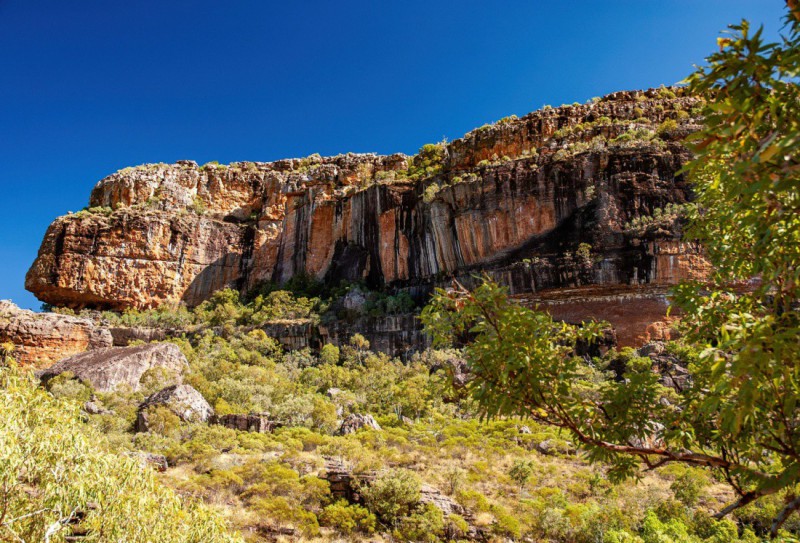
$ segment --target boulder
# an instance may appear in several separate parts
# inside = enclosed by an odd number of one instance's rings
[[[354,433],[362,429],[367,428],[378,430],[382,429],[372,415],[351,414],[346,417],[339,428],[336,433],[338,435],[345,435]]]
[[[95,390],[101,392],[109,392],[126,387],[134,391],[139,389],[142,377],[146,371],[155,368],[162,368],[173,374],[179,383],[182,375],[188,366],[188,362],[178,347],[171,343],[158,343],[128,347],[117,347],[98,349],[71,356],[62,360],[49,368],[36,373],[44,382],[65,372],[71,372],[80,380],[92,385]]]
[[[83,409],[87,414],[94,415],[104,415],[113,414],[114,412],[105,408],[99,403],[98,403],[96,398],[93,397],[91,400],[84,403]]]
[[[207,422],[214,414],[213,408],[198,391],[189,385],[182,384],[167,387],[150,396],[139,406],[136,424],[136,432],[148,432],[148,407],[165,406],[184,422]]]
[[[57,313],[38,313],[20,308],[9,301],[4,300],[0,302],[0,343],[11,343],[14,347],[12,354],[21,365],[44,368],[65,357],[88,350],[112,346],[112,336],[108,330],[98,326],[91,320]]]
[[[140,451],[138,451],[131,454],[132,457],[139,461],[142,466],[151,468],[158,472],[165,472],[168,468],[168,463],[167,458],[163,455]]]

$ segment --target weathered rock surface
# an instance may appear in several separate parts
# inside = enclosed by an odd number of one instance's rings
[[[161,328],[131,327],[116,326],[108,329],[113,339],[113,346],[127,346],[131,343],[137,341],[148,343],[159,341],[163,341],[170,337],[180,337],[184,331],[180,330],[170,330]]]
[[[659,341],[654,341],[643,346],[636,351],[639,356],[648,357],[653,361],[653,369],[661,375],[660,382],[663,385],[672,388],[678,392],[682,392],[691,385],[691,376],[686,366],[686,363],[673,354],[666,352],[665,344]]]
[[[91,349],[110,347],[112,343],[112,337],[108,331],[95,325],[91,320],[53,313],[38,313],[22,309],[8,301],[0,301],[0,343],[10,343],[14,345],[14,356],[20,364],[38,367],[45,367],[65,357]]]
[[[367,428],[377,430],[381,430],[380,426],[372,415],[350,414],[344,420],[336,433],[338,435],[345,435],[355,433],[360,430]]]
[[[127,347],[115,347],[98,349],[71,356],[42,371],[37,374],[44,382],[64,372],[71,372],[79,379],[92,385],[94,389],[100,392],[109,392],[122,388],[128,388],[133,391],[138,390],[143,376],[149,369],[160,368],[168,372],[172,379],[179,382],[182,374],[188,366],[188,362],[177,346],[171,343],[161,343]]]
[[[641,238],[626,234],[626,223],[670,204],[681,204],[691,197],[685,178],[677,173],[690,154],[675,138],[697,128],[696,121],[686,114],[697,102],[693,98],[654,91],[614,93],[595,103],[544,110],[475,131],[447,145],[441,170],[413,183],[397,173],[409,168],[408,156],[349,155],[200,167],[191,161],[127,168],[100,181],[91,194],[90,210],[61,217],[50,226],[25,285],[41,299],[60,306],[105,308],[152,307],[171,301],[195,305],[223,286],[245,290],[264,280],[283,281],[300,273],[331,281],[364,279],[369,284],[424,293],[450,275],[467,279],[476,271],[487,271],[517,294],[584,285],[670,285],[683,278],[701,276],[708,270],[698,246],[680,240],[679,229],[656,229]],[[635,127],[653,129],[665,119],[677,119],[679,127],[659,140],[604,143]],[[592,252],[585,258],[576,258],[578,243],[590,243]],[[435,183],[441,187],[433,198],[422,198],[426,188]]]
[[[260,433],[270,433],[277,428],[282,427],[281,423],[270,419],[268,415],[251,413],[249,414],[237,414],[215,415],[209,418],[209,423],[219,425],[236,430]]]
[[[136,431],[145,432],[149,430],[148,415],[148,407],[163,406],[167,408],[185,422],[207,422],[214,414],[213,408],[198,391],[189,385],[181,384],[167,387],[150,396],[139,406],[136,423]]]
[[[369,342],[371,350],[403,358],[430,345],[431,340],[424,332],[422,323],[415,312],[391,315],[359,317],[351,321],[340,320],[335,322],[317,324],[310,321],[272,322],[261,327],[266,334],[277,339],[284,348],[291,350],[310,348],[315,351],[328,343],[338,346],[347,345],[351,337],[356,333],[363,335]]]

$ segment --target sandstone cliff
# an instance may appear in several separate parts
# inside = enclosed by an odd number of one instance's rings
[[[684,178],[676,173],[689,156],[679,138],[698,127],[692,111],[697,100],[663,88],[639,92],[619,92],[588,104],[546,109],[477,129],[457,141],[430,149],[430,157],[354,155],[200,166],[191,161],[126,168],[100,181],[92,192],[88,210],[60,217],[49,227],[38,256],[26,277],[26,287],[42,300],[57,305],[118,309],[153,307],[169,301],[197,305],[217,289],[230,286],[244,291],[265,280],[284,281],[300,272],[330,281],[365,279],[370,285],[423,291],[451,276],[468,277],[476,271],[487,271],[519,293],[585,285],[666,285],[704,271],[698,248],[681,240],[676,227],[633,236],[625,225],[671,204],[682,204],[691,197]]]

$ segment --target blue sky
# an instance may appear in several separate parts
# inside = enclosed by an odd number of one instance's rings
[[[663,0],[391,1],[140,1],[135,2],[0,0],[0,299],[9,297],[24,307],[39,308],[39,302],[23,289],[24,275],[52,218],[85,207],[92,186],[102,177],[125,166],[150,162],[262,160],[344,152],[413,153],[424,143],[458,137],[473,128],[513,113],[521,115],[547,104],[571,103],[615,91],[677,83],[714,50],[718,32],[745,17],[776,35],[783,12],[782,0]]]

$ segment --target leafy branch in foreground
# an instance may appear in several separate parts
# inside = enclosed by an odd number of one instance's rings
[[[685,341],[699,354],[688,361],[692,385],[677,395],[658,384],[658,374],[644,361],[629,363],[621,380],[575,355],[577,344],[598,339],[597,324],[575,327],[554,322],[548,315],[509,302],[504,290],[488,280],[471,293],[462,288],[437,292],[422,319],[439,344],[460,335],[469,339],[464,351],[474,378],[469,385],[485,416],[523,416],[567,430],[585,447],[591,460],[607,462],[616,478],[633,476],[641,464],[650,469],[673,462],[707,467],[732,488],[738,498],[717,514],[718,518],[769,495],[781,493],[785,505],[773,518],[770,533],[774,538],[787,518],[800,508],[800,410],[800,158],[800,7],[790,1],[786,34],[781,43],[764,43],[761,30],[752,34],[746,22],[733,27],[730,36],[719,40],[720,50],[689,78],[690,90],[707,98],[706,126],[689,141],[696,157],[686,168],[695,185],[698,205],[688,235],[703,242],[716,273],[711,284],[686,284],[676,289],[675,301],[684,311]]]

